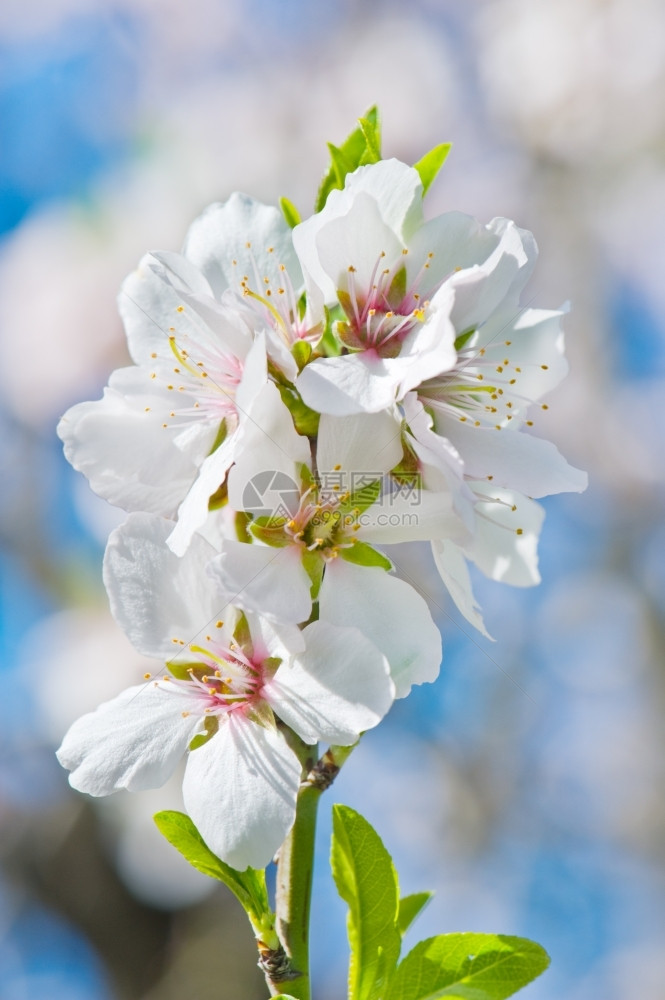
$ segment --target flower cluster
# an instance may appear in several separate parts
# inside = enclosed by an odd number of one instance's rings
[[[455,211],[424,221],[421,172],[396,160],[379,160],[350,172],[317,213],[292,228],[280,211],[241,194],[210,207],[191,227],[182,253],[149,253],[123,285],[119,304],[134,365],[114,372],[101,400],[73,406],[58,426],[68,458],[100,495],[130,514],[109,540],[103,573],[114,616],[139,651],[161,662],[156,674],[73,724],[58,753],[75,787],[95,795],[160,786],[186,752],[184,803],[212,851],[237,869],[267,865],[293,823],[302,767],[293,742],[351,745],[415,685],[436,679],[441,659],[440,634],[416,585],[398,577],[382,546],[429,540],[438,572],[459,609],[481,632],[485,628],[470,585],[467,561],[492,578],[520,586],[538,583],[536,548],[543,515],[534,497],[586,487],[586,475],[569,466],[551,443],[530,434],[530,411],[566,374],[560,312],[520,307],[519,298],[537,256],[533,237],[503,218],[484,225]]]

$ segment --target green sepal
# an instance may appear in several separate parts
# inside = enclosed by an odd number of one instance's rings
[[[228,488],[226,479],[210,497],[208,503],[208,507],[209,511],[214,511],[219,509],[225,505],[228,501]]]
[[[211,737],[215,735],[219,727],[219,721],[217,717],[213,716],[207,716],[204,723],[205,731],[194,736],[189,745],[189,750],[192,751],[208,742]]]
[[[325,205],[330,191],[336,188],[343,188],[347,173],[353,172],[361,163],[374,161],[362,159],[368,154],[368,142],[363,127],[359,124],[349,135],[340,146],[329,145],[331,156],[331,164],[324,176],[320,185],[315,204],[315,212],[321,211]],[[365,124],[365,129],[371,132],[375,144],[378,133],[378,107],[372,106],[361,119]]]
[[[288,198],[284,197],[280,197],[279,202],[280,207],[286,222],[291,229],[295,228],[302,220],[298,210]]]
[[[342,346],[338,340],[332,327],[328,327],[325,331],[320,340],[316,346],[317,353],[326,357],[336,357],[340,355],[342,351]]]
[[[275,732],[277,731],[277,722],[273,710],[267,702],[260,700],[251,704],[245,715],[246,718],[262,728]]]
[[[228,430],[226,419],[222,419],[213,443],[208,454],[211,454],[216,451],[219,446],[223,443],[227,436]]]
[[[385,994],[385,1000],[470,1000],[505,1000],[540,975],[549,966],[549,957],[540,945],[523,938],[493,934],[451,933],[430,938],[417,944],[399,965]]]
[[[333,876],[340,895],[348,905],[347,929],[351,951],[349,970],[349,1000],[378,1000],[378,996],[384,996],[397,962],[401,940],[397,924],[399,894],[397,876],[392,860],[376,832],[361,815],[344,805],[333,805],[333,833],[331,857]]]
[[[207,846],[193,822],[185,813],[168,810],[155,813],[154,820],[160,832],[183,856],[192,866],[206,875],[222,882],[232,891],[247,913],[254,927],[264,930],[274,927],[274,915],[269,904],[264,870],[249,868],[240,873],[216,857]]]
[[[302,340],[298,340],[293,344],[292,353],[300,372],[304,368],[311,358],[312,354],[312,346],[308,341]]]
[[[313,485],[315,481],[312,471],[306,463],[298,463],[296,468],[299,476],[301,489],[305,491]]]
[[[425,195],[438,174],[450,151],[451,147],[451,143],[443,143],[436,146],[423,156],[418,162],[414,164],[414,168],[418,171],[423,187],[423,196]]]
[[[473,336],[476,332],[475,327],[469,330],[462,333],[457,336],[454,342],[454,346],[455,350],[459,352]]]
[[[291,413],[296,431],[303,436],[314,437],[318,432],[320,414],[308,407],[303,401],[296,389],[289,384],[279,383],[277,385],[282,400]]]
[[[423,891],[402,897],[399,903],[399,909],[397,922],[400,933],[403,936],[417,917],[427,905],[433,897],[434,893],[429,891]]]
[[[304,551],[302,559],[303,565],[311,581],[311,593],[312,601],[317,600],[323,576],[324,562],[320,555],[316,552]]]
[[[391,470],[391,476],[400,483],[405,483],[418,488],[421,484],[420,462],[417,456],[405,439],[402,439],[403,453],[402,458],[398,464]]]
[[[248,657],[251,658],[253,654],[253,644],[249,626],[245,613],[239,610],[238,616],[233,633],[233,639]]]
[[[289,544],[289,540],[285,535],[283,530],[285,522],[284,518],[275,518],[263,515],[256,518],[249,524],[248,529],[250,536],[271,547],[284,547]]]
[[[406,267],[402,266],[396,273],[392,280],[387,293],[387,299],[389,304],[393,309],[398,307],[403,301],[406,295],[407,279]]]
[[[187,681],[191,679],[190,675],[190,671],[200,670],[203,666],[200,661],[192,662],[181,662],[174,660],[167,663],[167,668],[169,672],[175,679]]]
[[[248,531],[248,527],[250,523],[250,515],[243,511],[239,511],[235,513],[234,522],[234,526],[237,540],[244,543],[250,543],[252,539]]]
[[[379,567],[388,571],[392,569],[393,565],[389,559],[384,555],[367,543],[361,541],[357,541],[349,547],[340,547],[338,551],[340,557],[349,562],[357,565]]]
[[[337,304],[331,307],[324,306],[325,318],[325,324],[324,331],[319,341],[316,345],[315,352],[320,355],[331,357],[340,355],[342,347],[337,338],[335,332],[335,327],[338,321],[344,319],[344,312],[341,305]]]
[[[366,510],[378,500],[381,493],[382,480],[378,479],[364,485],[349,495],[349,497],[340,504],[340,510],[343,514],[352,513],[358,515]]]

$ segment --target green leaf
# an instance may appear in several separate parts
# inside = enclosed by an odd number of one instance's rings
[[[301,221],[300,213],[290,200],[285,197],[280,197],[279,204],[286,222],[291,229],[295,228]]]
[[[333,805],[333,834],[331,860],[333,875],[339,893],[348,905],[347,929],[351,950],[349,970],[349,1000],[376,1000],[383,992],[394,970],[400,951],[400,935],[397,927],[398,899],[398,884],[393,862],[378,835],[362,816],[347,806]]]
[[[450,151],[451,147],[451,143],[444,143],[436,146],[423,156],[418,162],[414,164],[414,168],[418,171],[423,187],[423,196],[425,195],[438,173],[446,159]]]
[[[338,549],[339,555],[347,561],[351,563],[363,566],[371,566],[380,567],[388,571],[392,569],[392,563],[387,557],[367,543],[360,541],[356,541],[352,546]]]
[[[262,923],[267,918],[272,918],[272,912],[269,904],[264,871],[250,868],[243,872],[237,871],[216,857],[207,846],[191,819],[184,813],[169,810],[156,813],[153,819],[162,834],[185,858],[192,866],[203,873],[224,883],[234,894],[250,917],[253,923]]]
[[[352,172],[364,162],[374,162],[370,159],[364,159],[368,154],[368,141],[360,123],[349,135],[339,147],[329,143],[329,150],[331,154],[331,164],[323,178],[317,196],[315,204],[315,211],[319,212],[324,207],[331,190],[338,188],[343,188],[347,173]],[[380,145],[378,109],[374,105],[367,112],[360,121],[365,122],[365,128],[371,132],[374,142]]]
[[[346,175],[354,170],[351,162],[346,157],[343,150],[331,143],[327,143],[331,158],[331,168],[333,172],[335,182],[334,187],[343,188]]]
[[[416,918],[429,902],[433,896],[433,892],[424,891],[405,896],[400,899],[398,917],[398,927],[402,936],[404,935]]]
[[[529,983],[544,971],[549,964],[549,957],[540,945],[523,938],[492,934],[452,933],[431,938],[419,943],[400,963],[385,995],[386,1000],[504,1000]]]
[[[366,143],[366,149],[361,159],[361,163],[371,163],[381,161],[381,144],[380,129],[377,117],[373,120],[369,118],[361,117],[358,122]]]

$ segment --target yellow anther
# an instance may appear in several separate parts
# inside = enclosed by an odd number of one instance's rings
[[[342,467],[341,464],[338,463],[333,466],[333,470],[336,471],[340,471]]]
[[[548,370],[549,366],[545,364],[543,364],[539,367],[544,370]]]
[[[518,535],[522,535],[523,533],[523,529],[521,528],[517,528],[516,530],[516,534]]]
[[[224,624],[225,623],[221,620],[218,620],[215,625],[216,628],[222,628]]]
[[[351,273],[355,273],[356,269],[353,265],[349,265],[348,268],[348,272]]]
[[[180,313],[184,312],[184,306],[180,305],[181,306],[176,307],[176,311]]]
[[[151,354],[151,358],[153,358],[153,359],[157,357],[157,353],[156,352],[152,352]]]
[[[152,675],[148,672],[145,672],[143,676],[145,680],[150,680]]]

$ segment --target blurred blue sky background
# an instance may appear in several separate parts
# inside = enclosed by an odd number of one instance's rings
[[[114,299],[120,282],[147,249],[179,249],[188,223],[207,204],[239,188],[270,202],[285,194],[307,214],[326,160],[325,140],[340,141],[372,102],[382,107],[385,154],[415,161],[431,144],[452,140],[453,152],[428,200],[430,213],[459,208],[485,220],[506,214],[535,233],[542,254],[529,294],[543,308],[573,302],[565,327],[572,372],[534,428],[591,475],[587,494],[547,500],[539,589],[522,592],[477,579],[492,645],[459,620],[432,570],[426,589],[445,638],[441,679],[396,705],[387,723],[366,738],[330,794],[367,814],[395,856],[405,892],[436,887],[436,899],[416,924],[417,937],[448,930],[483,930],[531,936],[549,948],[553,968],[524,994],[536,1000],[664,1000],[665,832],[663,753],[665,582],[664,454],[665,346],[665,6],[655,0],[523,0],[312,3],[223,0],[6,0],[0,12],[0,460],[2,468],[0,735],[0,999],[163,1000],[177,996],[261,999],[265,994],[233,903],[177,861],[152,833],[150,813],[177,805],[177,785],[150,796],[122,796],[92,805],[71,793],[52,755],[69,721],[122,688],[142,665],[110,621],[100,578],[106,533],[119,519],[66,464],[53,428],[71,403],[98,396],[111,369],[127,359]],[[330,824],[323,804],[314,920],[326,928],[313,939],[320,1000],[339,998],[345,974],[344,915],[326,872]],[[428,558],[425,548],[404,552],[403,567]]]

